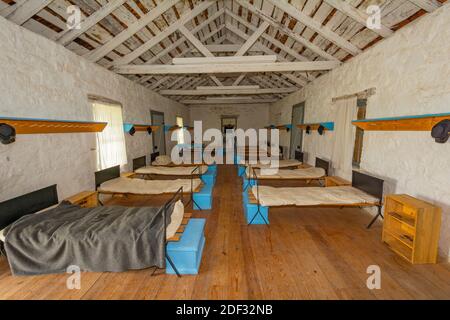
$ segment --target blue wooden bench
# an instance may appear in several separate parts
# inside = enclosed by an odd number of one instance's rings
[[[204,229],[206,221],[205,219],[190,219],[187,224],[186,224],[182,233],[169,240],[166,250],[167,255],[171,260],[180,274],[182,275],[191,274],[198,274],[205,242]],[[166,261],[166,274],[174,274],[176,273],[169,262],[170,261]]]

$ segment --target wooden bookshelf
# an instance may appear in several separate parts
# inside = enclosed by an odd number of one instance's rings
[[[404,116],[385,118],[370,119],[358,120],[352,121],[352,124],[364,130],[369,131],[431,131],[434,125],[445,119],[450,119],[450,113],[443,113],[439,114],[430,114],[410,116]]]
[[[78,121],[58,120],[42,119],[18,118],[0,117],[0,123],[5,123],[10,125],[15,128],[17,134],[40,134],[63,133],[72,133],[95,132],[99,132],[103,131],[107,124],[106,122]]]
[[[385,216],[383,228],[382,240],[396,253],[411,263],[415,264],[436,263],[438,254],[438,245],[440,232],[441,218],[441,208],[407,195],[401,194],[399,195],[390,195],[386,196],[385,205]]]

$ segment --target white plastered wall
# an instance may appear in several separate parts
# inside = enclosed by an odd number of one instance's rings
[[[306,101],[305,122],[335,121],[335,110],[331,98],[354,93],[370,88],[375,87],[378,92],[368,100],[367,118],[438,113],[450,112],[450,12],[450,4],[445,6],[398,31],[394,36],[379,43],[371,49],[311,83],[301,90],[272,105],[270,112],[270,123],[290,123],[292,106],[301,102]],[[438,144],[431,139],[430,132],[372,132],[365,132],[361,169],[384,178],[386,182],[385,193],[406,193],[431,202],[442,207],[443,211],[440,245],[440,253],[444,256],[450,257],[450,143]],[[304,150],[308,155],[308,161],[312,164],[316,156],[330,158],[333,144],[333,133],[327,133],[322,137],[314,133],[304,136]],[[288,141],[281,142],[288,145]]]
[[[179,115],[189,122],[189,109],[183,105],[163,97],[149,90],[88,61],[57,44],[16,25],[0,17],[0,116],[55,119],[60,120],[92,120],[92,109],[87,97],[91,94],[104,97],[121,103],[123,107],[124,122],[141,124],[150,122],[150,109],[164,112],[166,124],[175,124],[175,117]],[[0,145],[0,201],[24,194],[54,184],[58,184],[59,197],[62,199],[83,190],[93,190],[95,165],[95,133],[77,133],[72,134],[18,135],[16,143],[9,145]],[[150,136],[145,133],[138,133],[133,137],[126,135],[128,163],[125,169],[130,169],[133,158],[150,154],[152,141]]]

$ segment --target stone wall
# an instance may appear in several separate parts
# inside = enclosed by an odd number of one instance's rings
[[[150,109],[164,112],[166,124],[175,124],[176,115],[182,116],[189,122],[189,110],[186,106],[165,98],[149,90],[88,61],[57,44],[16,25],[0,17],[0,116],[56,119],[63,120],[92,120],[92,108],[88,100],[88,94],[100,96],[122,103],[124,121],[131,123],[150,123]],[[9,145],[0,145],[0,201],[42,188],[57,183],[60,200],[82,190],[90,190],[94,189],[95,153],[95,134],[91,133],[74,134],[18,135],[16,143]],[[133,137],[126,135],[126,141],[128,164],[125,169],[129,169],[133,158],[151,154],[151,137],[144,133],[138,133]]]
[[[275,123],[288,123],[291,118],[292,105],[306,101],[305,122],[335,121],[335,110],[331,98],[362,91],[375,86],[377,93],[368,100],[367,118],[438,113],[450,112],[450,14],[450,4],[445,6],[400,30],[392,37],[382,41],[372,48],[329,73],[319,78],[301,90],[274,104],[270,111],[270,122]],[[442,145],[435,143],[428,132],[372,132],[365,132],[361,169],[386,179],[386,193],[406,193],[431,202],[443,208],[442,227],[440,245],[441,254],[450,257],[450,142]],[[328,132],[324,137],[314,134],[304,136],[304,150],[308,155],[308,162],[313,163],[316,156],[331,158],[334,134]]]

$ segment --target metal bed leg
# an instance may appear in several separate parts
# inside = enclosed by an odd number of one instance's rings
[[[165,250],[166,254],[166,257],[169,263],[175,272],[178,277],[181,278],[181,275],[175,265],[170,257],[167,253],[167,246]]]
[[[373,224],[374,224],[378,217],[380,217],[384,219],[384,217],[382,213],[382,209],[380,205],[378,208],[378,212],[376,216],[375,216],[367,227],[367,229],[370,229]]]

